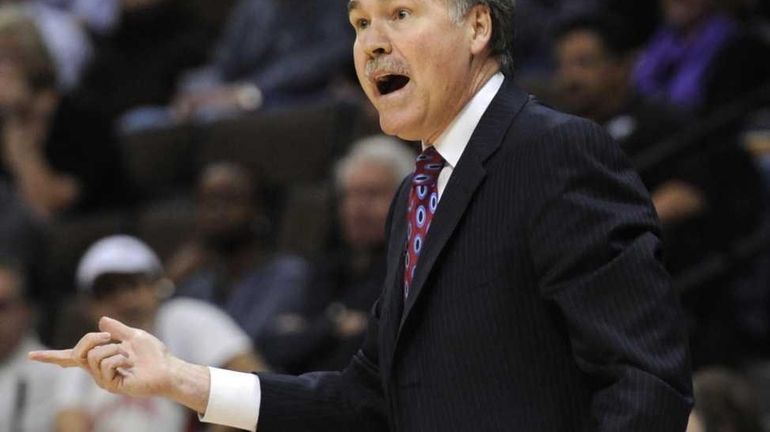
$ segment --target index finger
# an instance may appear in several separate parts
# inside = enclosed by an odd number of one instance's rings
[[[55,364],[61,367],[68,368],[81,366],[80,364],[74,357],[72,349],[67,349],[63,350],[54,350],[34,351],[28,352],[28,358],[31,360],[47,363]]]

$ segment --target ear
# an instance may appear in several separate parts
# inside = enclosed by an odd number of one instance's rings
[[[467,16],[471,41],[471,51],[473,55],[478,55],[489,49],[493,31],[492,16],[491,10],[489,6],[485,4],[476,4],[469,12]]]

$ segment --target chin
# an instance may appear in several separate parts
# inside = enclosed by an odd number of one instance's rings
[[[411,141],[418,141],[422,139],[414,129],[409,127],[408,123],[394,119],[389,121],[384,115],[380,115],[380,126],[383,132],[388,135],[395,136],[404,140]]]

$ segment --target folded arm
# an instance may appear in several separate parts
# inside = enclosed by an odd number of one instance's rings
[[[689,365],[684,327],[677,300],[670,285],[670,279],[662,264],[656,217],[645,190],[615,144],[598,126],[577,119],[555,128],[542,142],[544,166],[552,167],[550,180],[532,218],[529,242],[535,267],[539,274],[541,295],[555,304],[566,322],[575,360],[596,389],[592,400],[592,416],[599,431],[663,431],[680,432],[684,429],[692,402]]]

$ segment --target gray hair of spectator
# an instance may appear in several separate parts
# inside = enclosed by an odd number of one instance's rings
[[[450,8],[450,15],[455,22],[459,23],[475,5],[485,5],[489,7],[491,11],[493,34],[492,32],[491,47],[492,55],[497,56],[503,73],[508,76],[512,76],[514,72],[514,49],[513,44],[515,36],[515,0],[446,0]]]
[[[25,270],[21,263],[16,259],[4,256],[0,256],[0,272],[5,272],[13,276],[16,281],[16,285],[15,288],[17,297],[25,302],[29,301],[26,274]]]
[[[355,142],[348,153],[336,164],[334,172],[335,186],[340,189],[350,172],[356,164],[363,162],[374,162],[388,167],[392,170],[394,181],[396,186],[408,175],[413,172],[416,154],[398,139],[383,135],[376,135],[361,139]]]
[[[36,23],[24,10],[20,5],[2,5],[0,9],[0,37],[11,39],[19,49],[20,59],[32,89],[37,91],[55,88],[57,79],[55,65],[41,33]]]

